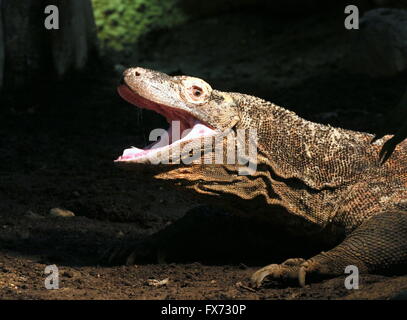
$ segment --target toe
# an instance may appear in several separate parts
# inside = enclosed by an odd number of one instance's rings
[[[276,264],[269,265],[257,271],[252,275],[251,280],[252,284],[256,287],[260,287],[266,277],[273,278],[271,279],[293,280],[297,282],[301,286],[305,286],[305,281],[307,268],[300,264],[300,259],[290,259],[293,261],[287,261],[283,264],[280,265]],[[288,265],[292,263],[294,265]]]
[[[284,266],[276,264],[272,264],[262,268],[254,273],[251,278],[252,282],[256,287],[260,287],[263,281],[266,277],[270,277],[274,279],[279,279],[284,276],[286,269]]]
[[[282,265],[287,266],[298,266],[305,262],[305,259],[301,258],[290,258],[292,259],[288,259],[282,263]]]

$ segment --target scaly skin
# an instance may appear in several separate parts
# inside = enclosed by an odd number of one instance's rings
[[[373,136],[367,133],[351,131],[310,122],[274,104],[252,96],[215,90],[202,80],[189,77],[172,77],[155,71],[139,68],[125,70],[123,85],[118,89],[122,96],[134,104],[141,104],[145,107],[156,103],[162,109],[178,110],[182,114],[188,114],[216,130],[256,129],[258,138],[257,169],[252,175],[239,175],[239,166],[227,164],[206,165],[202,164],[172,164],[155,166],[155,178],[166,180],[214,199],[223,205],[234,207],[244,204],[247,209],[246,214],[253,214],[252,207],[263,207],[258,214],[283,226],[291,233],[303,233],[327,230],[338,230],[347,236],[341,244],[336,242],[336,234],[332,231],[333,249],[306,260],[299,258],[291,259],[280,265],[269,265],[254,274],[251,281],[259,287],[265,277],[298,279],[301,286],[309,279],[342,275],[347,265],[356,265],[362,273],[397,273],[407,265],[407,140],[398,144],[393,153],[385,163],[381,165],[379,155],[382,147],[392,136],[387,136],[372,143]],[[136,161],[117,164],[130,168],[149,165],[149,159],[140,164]],[[199,97],[194,97],[195,90],[199,88]],[[210,156],[213,151],[205,149],[205,154]]]

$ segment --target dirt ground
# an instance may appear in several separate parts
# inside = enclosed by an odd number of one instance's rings
[[[357,130],[373,132],[382,126],[383,114],[397,104],[406,86],[402,76],[388,79],[373,79],[345,71],[348,35],[343,27],[343,16],[315,16],[289,21],[256,13],[236,13],[193,22],[170,31],[155,32],[144,38],[142,42],[119,57],[107,56],[104,60],[114,63],[114,71],[106,67],[100,72],[86,74],[68,86],[59,83],[51,90],[44,91],[43,100],[31,102],[22,108],[14,107],[12,98],[2,110],[0,124],[0,299],[388,299],[407,289],[407,277],[362,276],[359,290],[350,291],[344,288],[344,276],[301,288],[273,283],[255,291],[247,287],[248,276],[257,268],[284,258],[273,258],[273,244],[268,252],[253,240],[241,252],[229,250],[229,244],[241,240],[238,232],[235,239],[227,240],[215,218],[202,227],[199,245],[192,241],[194,230],[185,229],[180,242],[190,243],[193,252],[184,252],[179,242],[166,244],[186,259],[164,263],[106,266],[100,261],[106,249],[142,240],[182,219],[187,211],[203,203],[160,182],[117,169],[112,162],[126,147],[145,145],[150,129],[166,126],[164,119],[153,113],[138,110],[120,99],[115,90],[121,68],[132,65],[139,65],[173,74],[186,74],[205,78],[215,89],[244,92],[264,98],[295,111],[306,119]],[[46,290],[44,268],[54,264],[59,267],[60,290]],[[219,245],[211,244],[210,249],[218,253],[207,259],[203,258],[206,243],[205,232],[210,229]],[[74,213],[74,217],[54,217],[49,214],[50,208],[66,208]],[[149,280],[166,280],[170,281],[164,286],[153,286]]]

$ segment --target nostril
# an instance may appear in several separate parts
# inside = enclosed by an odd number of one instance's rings
[[[134,76],[138,77],[142,75],[144,73],[143,71],[145,70],[141,69],[143,68],[137,67],[133,69],[133,72]]]
[[[138,77],[142,75],[143,73],[143,69],[136,67],[137,68],[132,68],[126,69],[123,73],[123,77]]]

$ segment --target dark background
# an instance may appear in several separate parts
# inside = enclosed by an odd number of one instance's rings
[[[362,17],[361,30],[345,30],[345,2],[309,1],[178,1],[177,6],[189,17],[184,23],[171,28],[154,28],[121,51],[100,47],[89,1],[54,1],[61,13],[61,30],[45,30],[43,9],[50,1],[21,1],[1,0],[0,5],[0,72],[2,76],[0,108],[0,298],[113,298],[296,298],[367,298],[388,297],[406,283],[406,279],[366,276],[366,296],[351,293],[343,288],[343,279],[335,279],[306,289],[273,287],[255,292],[235,287],[236,282],[243,281],[258,266],[283,260],[294,255],[307,257],[320,250],[315,244],[300,241],[295,251],[267,239],[271,230],[254,221],[237,219],[232,213],[210,208],[180,191],[144,176],[119,170],[112,163],[126,147],[145,145],[151,129],[166,126],[165,120],[155,113],[139,110],[119,98],[115,90],[122,71],[129,66],[141,66],[172,74],[184,74],[203,78],[215,89],[253,94],[294,111],[306,119],[339,127],[378,134],[402,132],[406,117],[404,104],[400,103],[406,90],[407,44],[399,35],[407,31],[405,1],[355,1]],[[171,264],[124,266],[104,267],[103,255],[112,248],[124,247],[123,256],[134,243],[141,256],[150,258],[146,262],[166,262]],[[44,265],[57,264],[62,270],[62,284],[66,290],[52,293],[42,288]],[[173,284],[163,288],[150,287],[146,281],[150,278],[161,280],[170,277]],[[160,230],[165,240],[151,250],[149,236]],[[55,217],[50,214],[51,208],[61,208],[74,212],[72,217]],[[379,7],[391,7],[367,19],[366,14]]]

